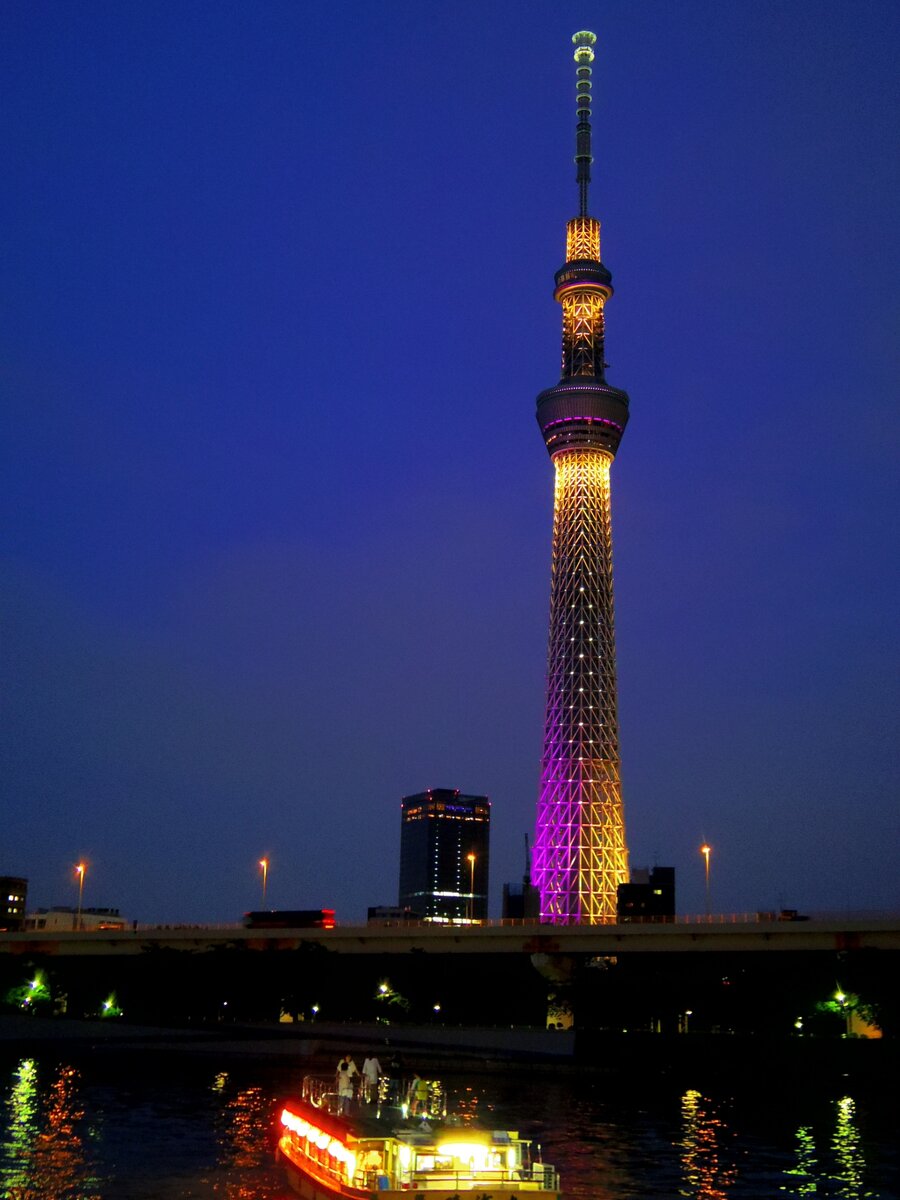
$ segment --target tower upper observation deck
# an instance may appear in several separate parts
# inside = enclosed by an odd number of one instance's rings
[[[628,418],[628,395],[606,383],[604,349],[605,327],[604,308],[613,291],[611,274],[601,261],[601,222],[588,214],[589,187],[593,160],[591,142],[591,80],[596,36],[585,30],[574,35],[575,42],[577,123],[576,132],[576,178],[579,190],[579,214],[567,223],[566,262],[555,275],[555,298],[563,308],[562,368],[560,382],[537,396],[537,419],[551,457],[571,449],[595,448],[614,457]]]

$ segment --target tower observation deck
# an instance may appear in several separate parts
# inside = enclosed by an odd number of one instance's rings
[[[555,470],[547,704],[532,876],[539,893],[541,919],[560,924],[597,924],[616,921],[616,887],[628,878],[619,760],[610,505],[610,469],[628,418],[628,395],[605,382],[604,309],[613,292],[611,276],[601,260],[599,220],[587,214],[591,165],[591,79],[595,34],[575,33],[577,122],[575,163],[580,212],[567,223],[566,262],[555,275],[555,297],[563,309],[561,381],[537,396],[537,419]]]

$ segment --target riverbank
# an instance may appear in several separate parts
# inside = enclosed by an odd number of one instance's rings
[[[593,1075],[620,1074],[656,1081],[693,1079],[695,1085],[756,1083],[788,1073],[824,1087],[846,1081],[847,1087],[861,1085],[881,1091],[893,1086],[900,1064],[900,1046],[897,1042],[831,1038],[771,1038],[754,1036],[621,1034],[527,1029],[482,1029],[427,1026],[395,1026],[314,1022],[291,1025],[222,1024],[212,1027],[177,1028],[128,1024],[119,1020],[81,1020],[0,1015],[0,1054],[41,1057],[51,1053],[77,1058],[151,1053],[163,1057],[282,1063],[317,1072],[346,1050],[359,1057],[373,1049],[379,1056],[395,1052],[442,1073],[461,1070],[552,1072],[572,1070]]]
[[[441,1060],[510,1063],[562,1062],[572,1059],[575,1045],[574,1032],[513,1028],[476,1028],[315,1022],[273,1025],[224,1023],[216,1026],[175,1028],[128,1024],[117,1019],[83,1020],[11,1015],[0,1015],[0,1046],[31,1053],[47,1046],[81,1048],[88,1046],[97,1052],[149,1049],[160,1051],[176,1049],[184,1053],[312,1059],[348,1050],[357,1053],[372,1049],[414,1050],[418,1058]]]

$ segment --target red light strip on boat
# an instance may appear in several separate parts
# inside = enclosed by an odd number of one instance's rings
[[[344,1166],[349,1178],[355,1171],[356,1153],[349,1149],[345,1143],[286,1108],[282,1110],[280,1119],[283,1126],[290,1131],[305,1139],[319,1149],[325,1151]]]

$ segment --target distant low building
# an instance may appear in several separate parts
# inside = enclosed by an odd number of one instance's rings
[[[675,909],[675,869],[667,867],[632,869],[630,882],[618,885],[617,894],[617,914],[619,922],[640,921],[674,921]]]
[[[71,931],[77,928],[88,931],[95,930],[124,930],[129,924],[116,908],[83,908],[80,913],[76,908],[69,906],[60,906],[47,909],[41,908],[26,916],[22,926],[23,930]]]
[[[367,908],[367,920],[369,924],[389,924],[408,922],[417,922],[421,920],[420,915],[408,907],[381,905]]]
[[[503,920],[540,920],[540,894],[536,888],[532,886],[529,876],[525,876],[520,885],[507,883],[503,885],[502,896],[502,908],[501,912]]]
[[[0,880],[0,929],[8,931],[15,931],[21,928],[25,917],[27,894],[27,879],[22,877],[2,876]]]

